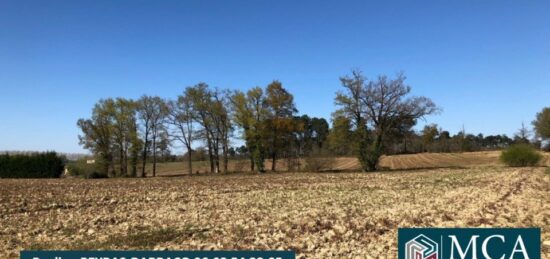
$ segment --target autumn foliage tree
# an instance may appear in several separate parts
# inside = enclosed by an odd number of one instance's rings
[[[333,114],[332,122],[332,126],[329,131],[327,138],[328,148],[334,155],[341,156],[353,154],[357,149],[357,142],[355,139],[355,134],[354,134],[351,120],[347,117],[341,114]]]
[[[242,129],[242,139],[244,139],[250,158],[251,171],[255,171],[264,172],[264,161],[266,153],[265,149],[266,145],[265,141],[266,123],[269,113],[263,89],[259,87],[254,87],[245,93],[237,90],[233,92],[230,99],[232,106],[233,122]]]
[[[267,86],[265,91],[259,87],[252,88],[246,94],[240,91],[233,92],[230,99],[232,104],[233,120],[238,126],[242,128],[242,135],[250,154],[251,166],[251,170],[264,171],[264,159],[269,156],[272,161],[272,165],[271,170],[275,171],[278,157],[285,152],[296,128],[294,116],[297,111],[295,107],[293,96],[285,89],[279,81],[274,81]]]
[[[295,130],[296,125],[293,119],[294,114],[297,113],[292,95],[285,89],[279,81],[274,81],[268,85],[266,90],[267,94],[265,101],[267,105],[269,113],[268,117],[266,131],[267,129],[266,135],[268,136],[269,150],[272,161],[272,171],[276,171],[276,164],[278,156],[284,151],[288,144],[292,134]]]
[[[432,150],[432,146],[436,139],[439,134],[439,132],[438,128],[436,124],[428,124],[430,125],[425,125],[422,131],[423,146],[424,151],[430,151]]]

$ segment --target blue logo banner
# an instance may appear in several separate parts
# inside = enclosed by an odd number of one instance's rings
[[[21,251],[20,256],[21,259],[295,259],[295,252],[291,251]]]
[[[456,259],[475,258],[479,259],[490,258],[520,258],[541,259],[541,253],[540,243],[541,237],[541,232],[539,228],[400,228],[398,231],[398,259],[446,259],[451,258]]]

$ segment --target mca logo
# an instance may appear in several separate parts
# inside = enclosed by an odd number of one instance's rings
[[[398,259],[489,259],[493,258],[508,259],[541,259],[541,250],[540,241],[541,233],[540,228],[399,228],[398,233]]]
[[[417,236],[413,239],[409,241],[405,245],[405,259],[438,259],[438,243],[427,237],[421,234]]]

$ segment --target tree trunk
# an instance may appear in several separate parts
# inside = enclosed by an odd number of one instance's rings
[[[137,175],[137,152],[134,154],[132,154],[131,167],[131,177],[136,177]]]
[[[156,154],[156,132],[154,132],[153,137],[153,177],[157,176],[156,175],[156,157],[157,159]]]
[[[188,166],[189,174],[191,175],[193,174],[192,163],[192,151],[191,146],[187,146],[188,154]]]
[[[102,154],[101,157],[103,165],[103,173],[104,171],[105,175],[110,176],[110,170],[112,162],[112,160],[111,156],[106,154]]]
[[[253,166],[255,166],[255,170],[261,173],[265,172],[264,163],[264,158],[260,147],[256,145],[253,149],[251,154],[253,161]]]
[[[145,173],[146,165],[147,154],[147,150],[148,149],[144,148],[142,156],[143,161],[142,162],[142,170],[141,177],[146,177],[146,171]]]
[[[226,173],[228,172],[228,141],[225,139],[224,139],[222,148],[223,156],[223,172]]]
[[[219,146],[218,148],[219,141],[216,141],[215,146],[217,147],[214,150],[215,167],[215,173],[219,173],[220,171],[220,161],[219,150]]]
[[[113,177],[116,176],[116,173],[114,161],[114,156],[110,154],[107,157],[108,165],[107,163],[108,170],[107,174],[109,177]]]
[[[272,171],[276,171],[276,154],[274,151],[272,154],[272,165],[271,169]]]
[[[382,143],[382,136],[378,135],[368,152],[367,168],[365,169],[368,171],[374,171],[378,169],[378,162],[382,154],[382,148],[383,150]]]
[[[130,166],[130,173],[129,171],[130,177],[136,177],[137,173],[137,165],[138,161],[139,151],[137,150],[132,146],[131,150],[130,151],[130,156],[129,160]]]
[[[378,159],[376,156],[373,148],[374,146],[373,144],[369,144],[369,135],[366,127],[361,123],[357,131],[359,142],[359,152],[358,154],[360,163],[361,163],[363,173],[364,172],[371,171],[375,170],[376,166],[376,161],[373,166],[373,159]]]
[[[121,144],[121,147],[119,149],[119,167],[120,165],[119,172],[119,177],[124,175],[125,174],[124,169],[124,153],[123,155],[124,150]]]
[[[213,173],[214,171],[214,159],[212,151],[212,141],[208,132],[208,130],[207,129],[206,133],[208,149],[209,160],[210,164],[210,173]]]
[[[246,147],[248,150],[250,162],[250,168],[251,172],[254,172],[255,168],[254,157],[251,143],[250,142],[252,141],[247,140],[246,143]]]
[[[220,138],[216,137],[213,139],[212,146],[213,152],[214,170],[215,173],[219,173],[220,171],[220,165],[219,146],[219,139]]]
[[[124,154],[124,172],[123,176],[128,176],[128,143],[126,143],[124,152],[123,156]]]
[[[407,139],[405,136],[404,141],[404,146],[403,153],[407,154],[408,153],[407,150]]]
[[[146,171],[145,173],[146,168],[146,164],[147,158],[149,140],[148,139],[148,135],[149,133],[147,129],[146,130],[144,140],[144,145],[142,155],[142,172],[141,176],[144,177],[146,177]],[[145,127],[147,128],[148,126],[146,123]]]

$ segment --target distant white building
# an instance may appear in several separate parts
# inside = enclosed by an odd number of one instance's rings
[[[86,163],[89,164],[95,164],[95,160],[87,160]]]

